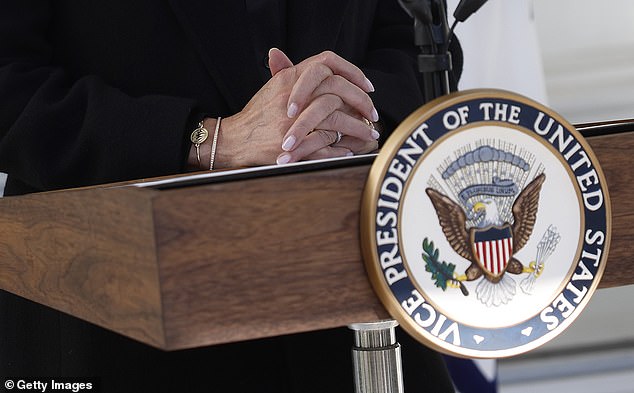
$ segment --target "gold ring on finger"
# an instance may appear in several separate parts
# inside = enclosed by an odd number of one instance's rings
[[[371,129],[375,129],[374,123],[366,118],[363,118],[363,119],[367,126],[371,128]]]

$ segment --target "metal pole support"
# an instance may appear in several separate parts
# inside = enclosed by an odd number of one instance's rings
[[[400,344],[396,343],[395,327],[399,325],[394,319],[376,322],[352,324],[348,327],[354,331],[354,345],[352,350],[355,386],[355,393],[403,393],[403,383]]]

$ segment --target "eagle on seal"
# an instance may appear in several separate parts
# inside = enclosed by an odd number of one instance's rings
[[[540,192],[546,177],[543,172],[530,182],[517,197],[512,206],[513,223],[502,221],[495,201],[491,198],[485,198],[474,204],[473,211],[485,214],[483,218],[476,226],[466,228],[467,216],[465,210],[457,203],[445,195],[431,188],[427,188],[426,192],[435,208],[442,230],[451,247],[462,257],[471,262],[464,275],[454,276],[453,287],[460,281],[472,281],[484,276],[476,288],[476,293],[479,300],[488,306],[497,306],[508,303],[515,295],[516,287],[514,280],[504,274],[508,272],[513,274],[532,273],[541,274],[541,267],[532,261],[527,268],[513,255],[526,245],[533,231],[537,216]]]

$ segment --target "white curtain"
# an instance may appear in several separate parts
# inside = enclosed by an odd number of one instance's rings
[[[483,7],[463,23],[458,24],[455,31],[461,43],[464,53],[464,69],[459,86],[460,90],[485,87],[509,90],[524,95],[546,105],[547,100],[542,61],[534,18],[532,0],[489,0]],[[448,0],[448,11],[450,23],[454,22],[452,13],[460,0]]]

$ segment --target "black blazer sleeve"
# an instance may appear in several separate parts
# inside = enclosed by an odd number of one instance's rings
[[[423,90],[423,82],[417,66],[417,55],[421,52],[414,44],[413,19],[408,16],[395,0],[378,0],[365,55],[362,68],[370,80],[375,84],[376,92],[372,97],[381,115],[381,121],[386,131],[380,140],[384,141],[391,131],[406,117],[424,103]],[[454,62],[454,72],[450,75],[452,90],[456,90],[456,82],[462,70],[462,52],[455,36],[450,51],[459,62]]]
[[[63,188],[174,173],[182,170],[186,148],[185,128],[191,111],[195,104],[194,100],[168,96],[152,95],[133,97],[105,83],[100,77],[88,74],[74,79],[64,68],[53,63],[55,49],[50,45],[48,38],[53,10],[48,0],[8,0],[1,3],[0,11],[0,170],[10,174],[8,190],[21,188],[20,192]],[[17,183],[21,183],[19,187],[11,187]]]

